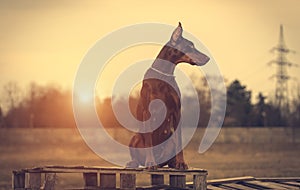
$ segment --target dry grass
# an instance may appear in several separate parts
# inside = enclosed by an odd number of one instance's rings
[[[267,136],[273,130],[261,130],[261,132],[248,132],[242,133],[240,129],[232,128],[230,133],[228,128],[221,133],[216,142],[208,151],[201,155],[197,151],[203,131],[198,131],[191,142],[185,149],[185,159],[191,167],[195,167],[207,169],[209,173],[208,179],[212,179],[239,176],[274,177],[293,176],[300,176],[300,147],[299,138],[296,136],[296,143],[291,143],[290,140],[272,141],[266,140],[265,142],[261,139],[256,142],[255,135],[256,133]],[[1,141],[0,148],[0,190],[10,188],[11,184],[11,174],[12,170],[37,166],[50,165],[84,165],[111,166],[111,164],[103,160],[91,151],[83,141],[81,137],[76,130],[66,129],[1,129],[0,134]],[[70,185],[76,185],[78,180],[69,180],[69,176],[59,176],[60,185],[72,184]],[[282,133],[276,132],[276,135],[281,135],[277,138],[273,137],[273,139],[280,139],[289,138],[288,133],[284,132]],[[226,140],[222,140],[225,132],[231,135]],[[250,141],[238,140],[236,139],[253,139]],[[237,130],[238,138],[234,135]],[[82,176],[72,176],[78,178]],[[285,137],[281,136],[288,135]]]

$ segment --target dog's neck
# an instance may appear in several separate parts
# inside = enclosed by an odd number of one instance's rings
[[[170,47],[166,46],[164,46],[153,63],[151,67],[153,69],[158,72],[167,76],[173,76],[176,65],[176,63],[173,63],[170,56],[167,52]]]

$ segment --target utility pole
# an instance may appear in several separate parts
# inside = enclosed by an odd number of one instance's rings
[[[276,74],[271,77],[276,79],[275,88],[275,106],[279,109],[280,109],[282,114],[284,115],[289,113],[289,95],[288,82],[291,78],[288,73],[288,68],[293,66],[297,66],[297,65],[288,61],[286,57],[290,53],[295,51],[292,50],[287,48],[284,39],[283,27],[284,26],[280,25],[280,30],[279,41],[278,45],[274,47],[271,51],[276,53],[277,57],[276,59],[271,61],[270,64],[275,64],[276,66]]]

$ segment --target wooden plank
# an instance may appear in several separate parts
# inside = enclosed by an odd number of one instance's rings
[[[236,189],[247,190],[257,190],[254,188],[248,187],[240,184],[232,183],[228,183],[221,186],[223,186],[232,188]]]
[[[219,187],[215,185],[208,185],[207,188],[209,190],[224,190],[224,189]]]
[[[285,184],[278,182],[268,182],[268,183],[273,185],[276,186],[280,187],[282,189],[295,189],[295,187],[290,185]]]
[[[285,188],[281,188],[281,187],[277,185],[271,184],[271,182],[267,182],[255,181],[246,181],[248,182],[243,182],[243,184],[248,185],[249,185],[255,188],[256,187],[262,187],[259,189],[287,189]]]
[[[186,182],[186,176],[184,175],[170,175],[169,178],[169,182],[171,187],[180,188],[185,188]]]
[[[120,189],[123,190],[135,190],[136,188],[136,176],[135,174],[131,174],[121,173],[120,176]]]
[[[29,173],[29,188],[32,190],[40,190],[41,188],[41,173]]]
[[[151,177],[151,185],[163,185],[164,183],[164,175],[162,175],[152,174]]]
[[[105,189],[115,189],[116,187],[116,174],[113,173],[109,174],[104,173],[106,174],[104,174],[100,173],[100,188]]]
[[[96,187],[98,186],[97,177],[97,173],[83,173],[84,185],[86,187]]]
[[[222,179],[210,180],[207,181],[208,184],[219,184],[230,183],[234,183],[242,181],[248,181],[255,180],[255,178],[251,176],[247,176],[243,177],[229,178]]]
[[[227,186],[227,185],[222,184],[217,187],[224,189],[225,190],[237,190],[235,188]]]
[[[56,179],[57,181],[56,176],[56,174],[54,173],[49,173],[45,174],[45,181],[43,189],[46,190],[53,190],[55,189]]]
[[[25,190],[25,172],[23,171],[13,171],[12,180],[12,186],[13,190],[22,189],[24,188]]]
[[[256,180],[263,181],[274,181],[272,182],[277,181],[275,182],[279,181],[277,182],[292,181],[300,181],[300,177],[270,177],[268,178],[256,178]]]
[[[206,181],[206,175],[194,175],[193,178],[193,190],[206,190],[207,186]]]
[[[170,186],[168,185],[152,185],[154,186],[149,186],[137,187],[136,190],[157,190],[160,189],[158,190],[170,189]]]
[[[289,181],[285,181],[287,182],[282,182],[289,185],[292,185],[296,187],[300,188],[300,183],[299,182]]]
[[[112,168],[108,167],[96,167],[76,166],[47,166],[43,167],[39,167],[28,169],[24,169],[25,172],[29,172],[32,173],[36,172],[45,173],[130,173],[135,174],[133,173],[154,174],[164,174],[185,175],[195,175],[200,174],[207,175],[207,171],[202,169],[193,168],[186,170],[178,170],[170,168],[159,168],[156,170],[149,170],[145,168],[124,168],[116,167]]]

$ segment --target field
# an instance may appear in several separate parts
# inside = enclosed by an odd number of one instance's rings
[[[216,141],[210,149],[201,155],[197,151],[204,130],[198,130],[192,140],[184,150],[185,158],[189,166],[207,169],[209,173],[208,179],[212,179],[243,176],[268,177],[285,177],[300,176],[300,139],[299,130],[286,129],[282,128],[223,128]],[[111,166],[111,164],[103,160],[92,151],[89,148],[82,139],[77,130],[73,129],[0,129],[0,136],[1,140],[0,149],[0,189],[11,189],[11,174],[12,170],[37,166],[50,165],[66,165]],[[67,184],[76,185],[76,180],[71,180],[60,176],[59,183],[63,186]],[[125,133],[119,131],[110,133],[117,139],[122,140]],[[121,139],[119,134],[123,134]],[[127,141],[123,139],[124,143]]]

